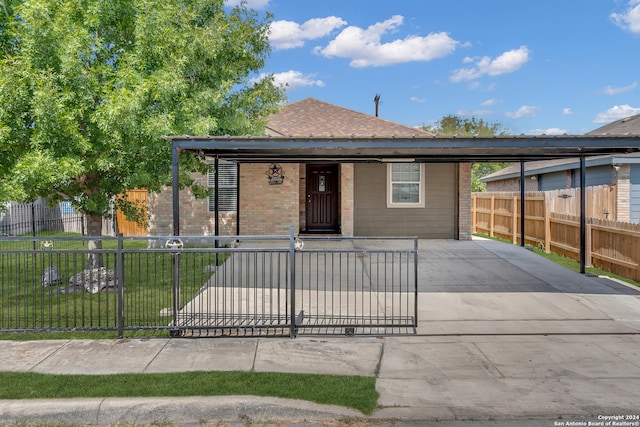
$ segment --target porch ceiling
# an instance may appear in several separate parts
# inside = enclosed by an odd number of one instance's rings
[[[518,161],[536,160],[640,152],[640,135],[587,135],[537,136],[523,135],[521,136],[465,137],[418,136],[412,137],[315,137],[311,136],[306,138],[254,136],[237,137],[225,136],[168,136],[164,138],[171,141],[175,148],[208,156],[218,156],[226,160],[249,162],[375,162],[398,161],[437,162]]]

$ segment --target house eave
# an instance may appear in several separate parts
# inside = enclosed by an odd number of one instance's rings
[[[636,154],[628,155],[620,155],[615,154],[603,156],[595,156],[586,159],[586,168],[601,166],[631,164],[640,164],[640,156]],[[525,176],[530,176],[557,172],[576,169],[580,168],[580,162],[579,158],[569,158],[564,163],[551,166],[543,166],[537,167],[533,164],[527,164],[525,172]],[[518,171],[503,173],[498,172],[480,179],[481,182],[490,182],[499,181],[507,179],[520,178],[520,172]]]

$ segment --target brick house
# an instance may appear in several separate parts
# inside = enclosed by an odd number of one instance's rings
[[[631,153],[590,157],[586,159],[586,186],[607,185],[616,193],[616,203],[617,221],[640,223],[640,153]],[[580,186],[580,167],[579,158],[560,159],[525,162],[525,191],[545,191],[569,188],[576,188]],[[514,164],[482,178],[488,192],[505,191],[520,191],[520,164]],[[616,121],[594,130],[585,135],[589,136],[614,135],[640,135],[640,114]]]
[[[271,164],[244,162],[235,163],[220,161],[218,175],[220,235],[259,235],[286,234],[293,224],[297,233],[317,233],[350,236],[417,236],[421,238],[470,239],[470,163],[413,163],[396,161],[361,163],[340,162],[329,159],[307,163],[284,162]],[[287,105],[269,119],[265,134],[274,137],[322,137],[345,136],[403,138],[431,136],[427,132],[310,98]],[[195,200],[187,190],[180,193],[181,235],[214,235],[215,219],[213,197],[203,200]],[[150,233],[154,235],[170,235],[172,220],[171,189],[149,196]],[[215,176],[212,172],[208,177],[198,177],[201,183],[215,186]],[[284,177],[274,185],[268,176],[274,172]]]

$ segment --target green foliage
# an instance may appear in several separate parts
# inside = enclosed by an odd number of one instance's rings
[[[251,395],[301,399],[323,404],[331,404],[354,408],[366,414],[371,414],[377,403],[378,395],[375,389],[375,377],[247,372],[197,372],[149,374],[79,375],[55,375],[31,373],[0,372],[0,399],[34,399],[108,397],[196,396]]]
[[[499,136],[508,135],[508,130],[504,128],[499,122],[490,123],[474,117],[468,118],[461,118],[455,115],[446,115],[435,126],[423,126],[423,129],[432,133],[442,136]],[[503,162],[487,162],[483,163],[473,163],[472,168],[471,191],[476,192],[486,191],[486,185],[479,179],[509,165],[509,163]]]
[[[464,136],[484,136],[507,135],[508,131],[498,122],[491,123],[487,122],[482,119],[476,119],[475,117],[467,118],[461,118],[455,115],[446,115],[435,126],[423,126],[424,130],[443,136],[451,136],[455,135]]]
[[[486,191],[486,184],[479,179],[490,174],[499,171],[511,164],[507,162],[484,162],[482,163],[474,163],[472,166],[472,178],[471,182],[472,188],[471,192],[481,192]]]
[[[222,0],[170,0],[159,2],[120,0],[41,0],[30,2],[3,0],[0,18],[0,203],[11,200],[28,201],[44,195],[53,203],[63,199],[71,201],[78,210],[93,216],[108,216],[113,199],[130,189],[143,188],[156,192],[171,181],[171,146],[162,135],[201,134],[259,134],[263,132],[266,117],[280,106],[285,96],[270,77],[256,84],[249,84],[249,76],[261,69],[269,52],[268,26],[272,18],[267,14],[264,18],[243,6],[225,10]],[[197,157],[181,153],[181,186],[191,186],[190,172],[206,172],[207,166]],[[135,219],[137,211],[121,197],[117,203]],[[194,193],[203,194],[200,187]]]

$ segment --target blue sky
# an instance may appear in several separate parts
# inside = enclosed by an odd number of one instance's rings
[[[615,120],[640,113],[640,0],[270,0],[247,0],[248,7],[274,14],[270,38],[272,52],[263,71],[274,76],[279,83],[286,84],[289,103],[310,97],[373,115],[375,111],[374,96],[380,93],[379,117],[411,126],[431,125],[447,114],[480,118],[491,123],[499,122],[513,134],[582,134]],[[228,6],[240,0],[226,0]]]

